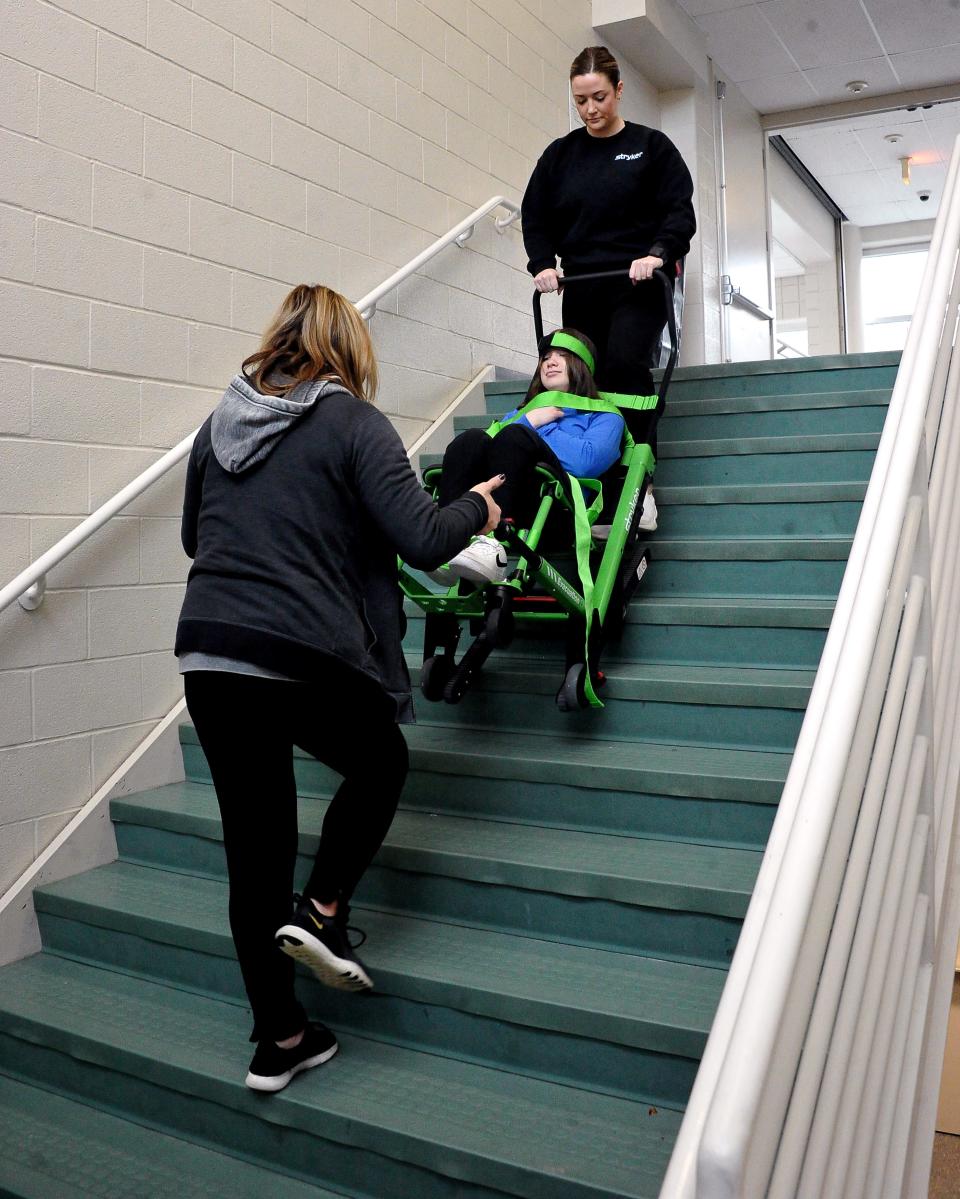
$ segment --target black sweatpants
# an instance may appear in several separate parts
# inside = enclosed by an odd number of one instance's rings
[[[500,473],[506,474],[506,482],[493,494],[503,516],[514,518],[520,528],[528,526],[536,510],[539,488],[535,468],[538,463],[545,463],[563,476],[564,470],[552,449],[533,429],[524,424],[510,424],[492,438],[480,429],[467,430],[452,441],[444,453],[438,503],[441,508],[463,495],[471,487]]]
[[[601,390],[640,395],[654,395],[651,366],[667,317],[664,292],[661,281],[654,279],[633,284],[625,277],[572,284],[564,288],[562,295],[562,317],[564,326],[573,328],[587,335],[596,345],[598,355],[596,381]]]
[[[290,682],[215,671],[190,671],[184,675],[187,705],[209,764],[221,812],[229,881],[229,919],[240,966],[254,1018],[253,1040],[290,1038],[304,1027],[306,1016],[294,993],[294,962],[274,946],[275,931],[290,918],[298,840],[297,797],[292,751],[297,745],[344,777],[324,816],[319,849],[303,893],[321,902],[346,904],[384,838],[393,818],[408,769],[407,745],[394,719],[394,704],[376,684],[345,668],[331,667],[330,677],[321,683]]]

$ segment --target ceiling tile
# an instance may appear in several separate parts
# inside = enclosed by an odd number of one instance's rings
[[[917,88],[952,83],[960,79],[960,44],[935,46],[923,50],[892,54],[890,58],[891,63],[900,81],[900,85],[905,88]]]
[[[960,131],[960,116],[952,118],[936,118],[927,121],[927,125],[934,149],[940,154],[944,162],[948,162],[954,150]]]
[[[768,24],[759,17],[756,6],[751,4],[740,8],[701,16],[696,23],[707,34],[707,50],[726,76],[738,83],[743,80],[776,76],[796,70],[796,65],[782,47]]]
[[[806,81],[802,72],[794,70],[784,74],[767,78],[740,82],[736,85],[749,102],[761,113],[766,113],[806,106],[817,102],[816,94]]]
[[[905,156],[916,157],[927,163],[939,162],[940,156],[936,148],[928,126],[921,120],[907,124],[891,119],[887,125],[861,129],[857,133],[858,140],[876,169],[900,169],[899,159]],[[900,134],[901,140],[896,143],[886,142],[886,135]]]
[[[865,80],[873,92],[889,92],[897,86],[895,75],[884,57],[838,64],[834,64],[804,71],[805,76],[815,89],[822,102],[849,100],[852,96],[846,87],[847,82],[855,80]]]
[[[853,223],[864,226],[892,224],[907,220],[918,219],[925,215],[930,216],[936,215],[932,213],[927,213],[917,217],[911,215],[911,206],[898,202],[880,202],[866,200],[847,213]],[[925,206],[917,202],[916,208],[922,210]]]
[[[862,9],[855,3],[838,4],[835,0],[769,0],[758,5],[760,12],[772,26],[802,68],[813,68],[830,64],[879,57],[883,51]]]
[[[752,0],[679,0],[680,5],[688,15],[695,18],[705,14],[728,10],[752,3]]]
[[[789,146],[815,177],[826,185],[826,180],[837,175],[844,175],[871,170],[874,165],[855,135],[849,132],[818,131],[820,133],[805,137],[787,136]]]
[[[900,52],[960,43],[960,6],[952,0],[861,0],[876,27],[887,54],[893,55]]]

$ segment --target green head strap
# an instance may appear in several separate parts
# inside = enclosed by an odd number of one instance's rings
[[[543,339],[540,344],[539,350],[541,359],[549,348],[555,348],[563,349],[572,353],[582,360],[593,375],[595,371],[595,360],[585,344],[577,338],[563,331],[557,330]]]

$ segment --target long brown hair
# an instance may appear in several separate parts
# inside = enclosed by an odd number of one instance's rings
[[[567,364],[569,386],[567,394],[597,398],[599,393],[592,373],[584,361],[578,356],[560,346],[547,345],[539,357],[537,366],[521,407],[540,394],[547,390],[542,383],[540,368],[545,357],[556,349],[562,354]],[[576,329],[570,328],[557,330],[581,341],[596,362],[597,356],[595,347],[591,340]]]
[[[298,284],[286,296],[263,335],[260,348],[243,362],[243,373],[261,394],[280,395],[299,383],[320,378],[338,378],[345,388],[360,398],[373,402],[378,384],[378,368],[366,324],[355,306],[338,292],[321,284]]]
[[[606,46],[585,47],[571,63],[569,78],[571,82],[575,77],[595,73],[605,75],[615,89],[620,81],[621,75],[618,62]]]

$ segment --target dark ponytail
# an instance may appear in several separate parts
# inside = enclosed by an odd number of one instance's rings
[[[594,46],[583,49],[572,62],[569,77],[571,81],[576,77],[595,73],[604,75],[609,79],[612,86],[616,88],[620,81],[621,77],[619,65],[616,59],[605,46]]]

